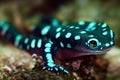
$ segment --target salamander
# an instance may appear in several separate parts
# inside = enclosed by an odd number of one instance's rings
[[[44,20],[37,24],[35,28],[32,32],[31,36],[25,36],[18,31],[11,23],[4,21],[1,20],[0,23],[0,34],[17,47],[27,51],[30,51],[30,53],[34,53],[31,51],[36,51],[37,49],[37,53],[35,53],[43,56],[44,64],[43,69],[56,72],[60,72],[68,73],[68,69],[67,71],[64,67],[57,65],[54,61],[54,57],[57,56],[58,56],[59,59],[68,59],[80,56],[90,55],[94,55],[103,54],[107,52],[115,43],[114,42],[114,35],[113,31],[109,28],[108,24],[104,22],[85,21],[80,21],[73,23],[64,24],[60,22],[56,19],[52,18],[45,18]]]

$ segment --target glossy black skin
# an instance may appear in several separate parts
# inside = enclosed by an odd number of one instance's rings
[[[79,22],[73,23],[63,23],[54,18],[52,18],[48,16],[47,17],[43,17],[43,19],[42,19],[40,24],[37,24],[35,29],[33,30],[31,34],[32,34],[37,37],[44,37],[51,38],[54,43],[60,48],[62,47],[58,44],[61,42],[65,43],[64,44],[64,47],[61,48],[67,48],[67,43],[70,43],[72,47],[71,49],[74,49],[79,51],[81,55],[86,55],[86,52],[88,56],[90,54],[94,54],[93,55],[106,53],[106,51],[108,51],[114,44],[114,34],[107,24],[102,22],[96,22],[80,21],[85,23],[82,25],[79,24]],[[98,43],[102,43],[101,44],[100,46],[93,47],[93,48],[88,45],[90,44],[86,44],[90,39],[94,39],[94,38],[100,42]],[[48,26],[46,25],[51,25],[51,29],[52,28],[48,33],[49,34],[43,35],[40,33],[45,26]],[[61,33],[60,37],[56,39],[55,36],[57,32],[56,31],[57,27],[58,28],[61,27],[62,27],[61,32],[60,30],[59,32]],[[69,38],[65,38],[65,35],[68,33],[66,32],[71,32],[72,36]],[[78,40],[76,40],[73,38],[77,35],[78,35],[82,38]],[[95,23],[95,25],[92,25],[94,26],[88,29],[87,28],[91,23]],[[107,35],[103,35],[104,32],[107,32]],[[107,26],[103,27],[101,27],[105,24]],[[105,44],[107,43],[109,43],[107,47]],[[85,33],[81,33],[82,31],[87,32]],[[74,26],[74,28],[69,28],[72,26]],[[79,27],[79,29],[76,29],[76,27]],[[65,30],[64,33],[62,30]]]
[[[114,45],[114,36],[112,30],[110,30],[108,25],[106,23],[96,22],[79,22],[71,24],[66,24],[58,21],[57,19],[49,17],[44,17],[41,21],[41,22],[37,24],[35,29],[31,32],[32,37],[29,36],[27,37],[18,32],[13,26],[13,25],[7,22],[1,21],[0,24],[0,31],[1,35],[11,42],[16,46],[20,48],[26,50],[31,52],[29,53],[35,53],[43,56],[45,63],[45,67],[44,65],[43,69],[51,70],[55,72],[57,72],[61,71],[65,73],[68,73],[68,71],[62,67],[55,64],[54,61],[53,57],[56,55],[58,55],[60,59],[65,59],[82,56],[89,55],[93,55],[102,54],[104,53]]]

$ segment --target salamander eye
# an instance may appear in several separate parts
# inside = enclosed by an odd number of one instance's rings
[[[100,43],[97,39],[93,38],[91,39],[89,39],[87,43],[88,46],[93,49],[97,48],[100,44]]]

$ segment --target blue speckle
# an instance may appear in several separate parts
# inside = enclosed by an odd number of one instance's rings
[[[80,29],[80,27],[75,27],[75,29]]]
[[[31,43],[31,47],[34,48],[35,48],[35,45],[36,39],[33,39]]]
[[[57,27],[59,24],[58,20],[54,19],[53,18],[53,23],[52,21],[53,26]]]
[[[50,52],[50,48],[48,47],[43,50],[46,52]]]
[[[40,38],[37,43],[37,47],[40,48],[42,44],[42,40]]]
[[[94,37],[94,35],[89,35],[89,37]]]
[[[109,33],[106,31],[101,34],[106,35]]]
[[[113,41],[110,41],[110,44],[113,45],[114,44]]]
[[[64,47],[64,45],[61,41],[60,43],[60,46],[63,47]]]
[[[86,33],[86,31],[82,31],[79,33],[84,34]]]
[[[47,65],[51,67],[54,67],[56,65],[50,62],[47,64]]]
[[[68,42],[67,47],[67,48],[71,48],[71,46]]]
[[[75,40],[79,40],[80,38],[80,36],[78,35],[74,37]]]
[[[70,38],[71,37],[71,33],[69,31],[65,36],[65,38]]]
[[[52,57],[52,56],[49,52],[48,54],[47,52],[46,57]]]
[[[22,38],[22,34],[21,36],[20,34],[16,36],[15,40],[15,44],[17,47],[19,43]]]
[[[59,31],[55,36],[56,40],[59,36],[60,38],[61,33]]]
[[[53,65],[54,60],[53,62],[51,53],[47,53],[46,56],[46,57],[48,61],[48,63],[52,63]],[[54,63],[54,65],[55,65],[55,64]]]
[[[64,70],[64,68],[60,66],[59,68],[62,70]]]
[[[63,28],[60,27],[56,29],[56,32],[58,32]]]
[[[28,38],[25,38],[24,43],[27,44],[29,40]]]
[[[111,29],[110,32],[111,38],[115,37],[114,36],[113,31]]]
[[[46,69],[49,70],[50,70],[50,68]]]
[[[2,27],[3,29],[1,33],[3,35],[5,35],[6,31],[9,29],[9,25],[8,24],[4,24],[4,27]]]
[[[51,44],[50,43],[46,43],[45,46],[46,47],[51,47]]]
[[[102,28],[106,27],[107,25],[105,22],[102,26]]]
[[[86,23],[83,21],[78,22],[79,25],[84,25]]]
[[[86,28],[85,30],[88,31],[92,31],[96,29],[96,25],[95,27],[96,23],[97,22],[91,22]]]
[[[74,28],[74,26],[70,26],[69,28]]]
[[[50,26],[45,26],[41,31],[41,33],[42,35],[46,35],[50,29]]]
[[[107,29],[105,28],[102,30],[105,31]]]
[[[55,67],[55,70],[58,71],[58,68]]]
[[[108,43],[106,43],[105,46],[108,47],[111,45]]]

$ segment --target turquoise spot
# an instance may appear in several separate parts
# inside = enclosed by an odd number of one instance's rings
[[[106,35],[109,33],[106,31],[101,34]]]
[[[60,66],[59,68],[62,70],[64,70],[64,68]]]
[[[74,28],[74,26],[70,26],[69,28]]]
[[[88,31],[92,31],[96,29],[96,25],[95,27],[96,23],[97,22],[91,22],[86,28],[85,30]]]
[[[27,44],[29,40],[28,38],[25,38],[24,43],[26,43]]]
[[[34,48],[35,48],[35,46],[36,40],[34,38],[31,43],[31,47]]]
[[[55,67],[55,70],[58,71],[58,68]]]
[[[102,28],[106,27],[107,25],[105,22],[102,26]]]
[[[42,44],[42,40],[40,39],[38,39],[37,46],[39,48],[40,48]]]
[[[55,27],[58,26],[59,22],[57,21],[59,20],[53,19],[52,23],[54,27],[55,25]]]
[[[52,56],[48,56],[50,57],[46,57],[48,61],[46,62],[50,63],[54,63],[53,58],[52,60]],[[51,53],[46,53],[49,54]]]
[[[52,57],[52,56],[49,52],[48,54],[47,52],[46,57]]]
[[[54,67],[56,65],[54,63],[50,63],[50,61],[47,65],[51,67]]]
[[[66,30],[64,29],[61,31],[64,32]]]
[[[71,37],[71,33],[69,31],[65,36],[65,38],[70,38]]]
[[[102,30],[105,31],[107,29],[105,28]]]
[[[101,41],[100,43],[99,41],[98,46],[101,45]]]
[[[3,35],[5,35],[6,31],[9,29],[9,25],[8,24],[4,24],[2,28],[3,28],[2,32],[0,33]]]
[[[71,46],[68,42],[67,47],[67,48],[71,48]]]
[[[50,39],[49,42],[50,44],[54,44],[53,43]]]
[[[80,36],[75,36],[74,38],[75,40],[79,40],[80,38]]]
[[[61,41],[60,43],[60,46],[63,47],[64,47],[64,45]]]
[[[46,47],[51,47],[51,44],[50,43],[46,43],[45,46]]]
[[[50,68],[46,69],[49,70],[50,70]]]
[[[110,30],[110,35],[112,39],[114,36],[113,32],[114,31]]]
[[[50,48],[49,47],[45,48],[44,52],[45,51],[46,52],[50,52]]]
[[[21,36],[20,34],[16,36],[15,41],[15,45],[18,46],[21,39],[22,39],[22,34]]]
[[[47,61],[48,63],[52,63],[53,65],[54,62],[52,58],[52,57],[51,53],[47,53],[46,55]]]
[[[57,39],[59,36],[60,38],[61,33],[59,32],[58,32],[55,37]]]
[[[86,33],[86,31],[82,31],[79,33],[84,34]]]
[[[113,41],[110,41],[110,44],[113,45],[114,44]]]
[[[94,37],[94,35],[89,35],[89,37]]]
[[[75,27],[75,29],[80,29],[80,27]]]
[[[60,27],[56,29],[56,32],[58,32],[63,28]]]
[[[108,47],[111,45],[108,43],[106,43],[105,46]]]
[[[41,31],[41,33],[42,35],[46,35],[50,29],[50,26],[45,26]]]
[[[78,22],[79,25],[84,25],[86,23],[83,21]]]

